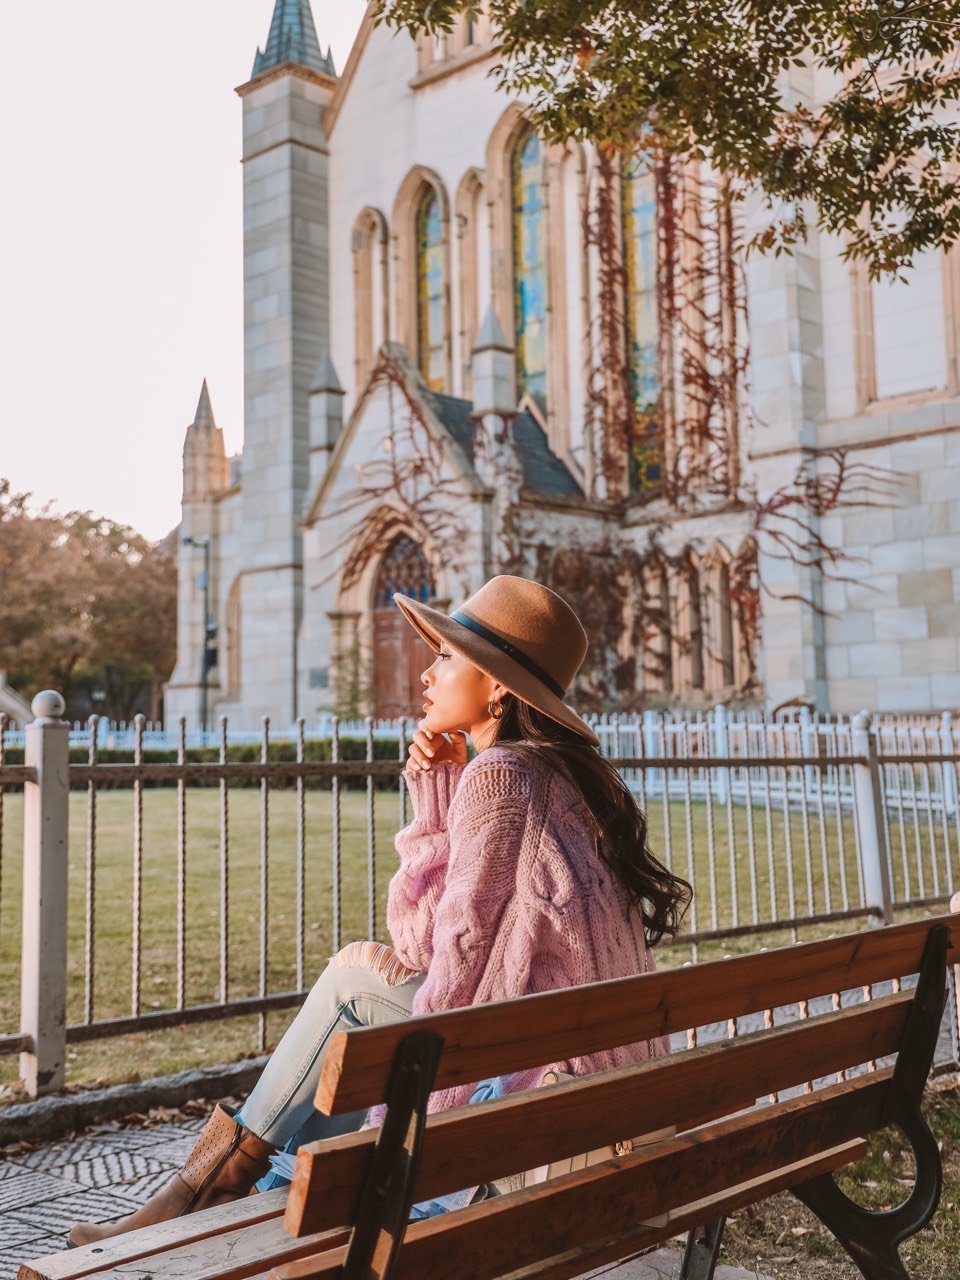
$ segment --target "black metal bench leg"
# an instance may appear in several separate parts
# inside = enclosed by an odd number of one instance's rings
[[[946,974],[947,929],[940,927],[933,931],[927,941],[916,990],[902,1037],[883,1120],[900,1128],[912,1146],[917,1173],[916,1182],[907,1200],[890,1211],[872,1212],[854,1203],[838,1188],[831,1174],[822,1176],[792,1188],[793,1193],[822,1220],[868,1280],[910,1280],[898,1254],[898,1246],[917,1232],[933,1218],[942,1190],[942,1162],[938,1144],[920,1109],[922,1094],[933,1061],[943,1009]]]
[[[702,1226],[695,1227],[689,1232],[680,1274],[680,1280],[713,1280],[719,1256],[726,1218],[720,1217]]]
[[[405,1233],[418,1170],[427,1106],[443,1047],[443,1038],[429,1031],[406,1036],[397,1049],[387,1093],[387,1108],[383,1124],[367,1168],[355,1221],[342,1271],[343,1280],[388,1280]]]
[[[887,1232],[878,1231],[878,1220],[888,1215],[872,1214],[852,1202],[837,1186],[829,1174],[792,1189],[794,1194],[824,1222],[867,1280],[909,1280],[909,1275],[898,1256],[896,1244],[891,1241]]]

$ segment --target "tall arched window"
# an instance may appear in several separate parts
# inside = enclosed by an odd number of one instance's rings
[[[428,188],[419,205],[416,218],[417,322],[418,361],[420,370],[427,384],[433,391],[444,390],[444,310],[443,231],[439,196],[432,188]]]
[[[520,394],[530,392],[545,402],[547,387],[546,350],[547,272],[546,213],[542,185],[542,147],[536,133],[531,129],[519,139],[512,156],[512,199],[517,381]]]
[[[640,156],[629,156],[624,164],[622,189],[623,229],[626,275],[626,318],[633,428],[630,450],[630,484],[632,492],[643,494],[657,489],[663,482],[663,434],[660,369],[660,340],[657,287],[658,245],[656,189],[656,173],[647,159]]]
[[[427,602],[434,598],[435,592],[433,578],[426,558],[421,548],[406,534],[400,534],[389,547],[381,563],[375,586],[374,608],[393,608],[392,598],[395,592],[423,602]]]

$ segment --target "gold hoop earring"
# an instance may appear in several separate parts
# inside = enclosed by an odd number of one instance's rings
[[[503,707],[501,703],[497,701],[492,700],[488,702],[487,710],[490,717],[495,720],[500,720],[503,715]]]

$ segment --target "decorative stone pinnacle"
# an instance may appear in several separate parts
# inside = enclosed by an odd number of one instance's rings
[[[310,394],[329,392],[344,394],[335,369],[329,349],[324,346],[310,388]]]
[[[216,427],[214,415],[206,378],[204,378],[195,416],[193,424],[196,427]]]
[[[474,352],[495,349],[509,352],[513,349],[509,345],[493,305],[491,303],[488,307],[472,349]]]

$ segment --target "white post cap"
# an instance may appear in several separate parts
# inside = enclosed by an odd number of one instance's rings
[[[60,720],[66,708],[65,700],[59,692],[52,690],[43,690],[32,699],[31,708],[34,716],[38,719],[51,719]]]

